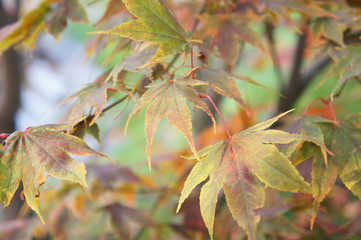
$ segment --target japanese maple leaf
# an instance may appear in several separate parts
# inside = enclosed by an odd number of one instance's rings
[[[46,125],[42,126],[32,127],[24,131],[17,131],[11,134],[6,140],[6,144],[0,153],[0,201],[3,203],[4,207],[8,206],[21,180],[24,187],[24,194],[28,204],[39,216],[43,222],[39,207],[39,186],[43,184],[46,180],[45,171],[51,176],[67,180],[87,186],[85,178],[86,172],[84,164],[76,161],[69,156],[69,154],[76,155],[96,155],[110,159],[105,155],[92,149],[81,139],[71,135],[61,132],[67,126],[61,125]]]
[[[4,27],[0,29],[0,55],[6,50],[15,44],[22,44],[27,47],[34,48],[36,39],[38,35],[44,28],[44,22],[46,14],[51,10],[50,5],[55,2],[60,0],[43,0],[37,8],[31,11],[25,15],[22,19],[15,23]]]
[[[150,153],[150,148],[155,132],[160,121],[166,116],[171,124],[180,131],[182,132],[187,139],[193,153],[198,156],[194,146],[194,142],[192,136],[192,127],[190,111],[188,110],[186,99],[195,106],[206,112],[212,119],[215,124],[215,121],[213,115],[210,111],[206,103],[202,101],[202,100],[191,86],[204,85],[204,82],[197,80],[185,79],[181,78],[179,79],[169,80],[151,86],[141,97],[137,102],[130,114],[126,125],[128,125],[130,118],[141,109],[148,105],[145,117],[145,130],[147,141],[147,150],[146,150],[149,168],[151,170]]]
[[[101,114],[104,107],[107,101],[107,91],[120,91],[120,90],[112,88],[107,84],[105,80],[100,79],[90,84],[83,88],[66,98],[56,106],[62,105],[76,99],[67,110],[62,119],[63,122],[74,124],[78,123],[83,117],[86,110],[91,107],[95,109],[95,114],[90,123],[89,124],[90,126],[94,124]]]
[[[336,122],[325,119],[322,120],[309,117],[306,121],[308,125],[313,125],[317,132],[322,132],[324,139],[325,145],[331,150],[334,155],[328,158],[328,165],[326,166],[322,158],[322,155],[317,148],[310,146],[301,147],[299,154],[296,154],[295,161],[300,162],[310,157],[313,159],[312,178],[312,184],[314,199],[313,215],[311,221],[311,228],[312,228],[319,205],[330,191],[334,185],[338,175],[339,175],[345,186],[361,199],[361,167],[360,163],[361,157],[361,113],[349,115],[343,118],[338,119]]]
[[[324,37],[336,43],[340,46],[344,47],[345,45],[343,39],[343,34],[347,27],[343,22],[338,20],[339,19],[327,18],[322,18],[318,19],[313,23],[312,28],[314,35],[320,34]]]
[[[124,70],[126,70],[130,72],[139,72],[145,75],[150,78],[152,77],[152,69],[148,66],[140,69],[138,68],[148,62],[152,57],[156,51],[157,46],[154,46],[154,44],[151,44],[138,51],[136,51],[132,54],[124,58],[122,62],[116,65],[111,71],[105,81],[109,81],[112,78],[114,84],[116,84],[118,77],[119,73]]]
[[[361,74],[361,46],[349,46],[342,49],[340,53],[341,57],[340,57],[320,84],[322,84],[327,78],[334,77],[338,77],[338,82],[333,90],[331,94],[331,100],[337,89],[341,87],[347,80],[355,77],[359,77]]]
[[[68,19],[74,22],[79,23],[89,23],[86,11],[83,5],[80,4],[78,0],[70,0],[56,4],[52,12],[50,17],[45,21],[45,27],[47,31],[54,37],[58,39],[61,34],[67,26],[67,21]]]
[[[238,74],[233,74],[220,70],[213,69],[207,68],[198,68],[195,72],[196,79],[202,80],[206,82],[218,93],[229,98],[233,99],[240,104],[247,110],[249,110],[247,106],[244,102],[235,82],[234,78],[235,79],[247,82],[261,87],[271,91],[276,92],[275,91],[259,83],[244,75]]]
[[[191,38],[180,25],[177,21],[164,5],[157,0],[123,0],[125,6],[137,19],[132,21],[123,23],[109,30],[92,32],[96,34],[111,34],[129,38],[136,41],[145,41],[156,42],[161,44],[156,53],[150,61],[144,65],[142,67],[160,60],[165,57],[185,50],[190,47],[191,42],[200,42],[192,39]]]
[[[292,122],[291,126],[289,127],[288,132],[294,134],[302,134],[313,138],[323,145],[325,145],[324,140],[324,135],[320,128],[319,129],[318,123],[335,123],[331,120],[325,119],[321,117],[310,116],[308,115],[303,115]],[[292,152],[298,154],[294,158],[293,163],[296,165],[312,156],[314,154],[313,152],[312,143],[307,143],[303,144],[302,148],[306,149],[306,151],[296,151],[300,141],[295,141],[289,144],[280,146],[279,149],[287,156],[291,156]],[[321,148],[322,158],[326,160],[325,156],[326,152]],[[324,164],[327,165],[327,161],[324,161]],[[317,147],[314,149],[318,149]],[[329,154],[332,155],[332,153]]]
[[[275,22],[278,22],[278,17],[280,16],[287,20],[297,31],[302,32],[298,26],[293,20],[291,15],[291,11],[295,11],[300,12],[305,15],[311,17],[328,17],[335,18],[336,16],[330,12],[325,10],[313,1],[301,0],[260,0],[259,5],[261,9],[265,8],[265,12],[271,13],[270,16]]]
[[[122,12],[125,8],[123,3],[122,0],[110,0],[107,5],[106,9],[102,17],[101,18],[96,24],[97,25],[103,22],[104,22],[109,19],[109,18]]]
[[[233,217],[242,228],[246,231],[249,239],[256,239],[256,226],[260,219],[253,211],[264,206],[265,196],[264,186],[262,182],[268,186],[279,190],[293,192],[301,191],[311,193],[312,190],[308,183],[303,179],[285,155],[280,152],[274,144],[277,143],[286,144],[296,140],[301,140],[312,141],[324,148],[322,144],[315,139],[307,136],[296,134],[291,134],[278,130],[265,130],[286,113],[283,113],[278,116],[266,121],[253,126],[227,139],[205,148],[198,153],[201,159],[194,167],[188,177],[184,185],[179,202],[177,212],[184,201],[195,187],[209,177],[209,179],[202,187],[200,195],[200,202],[201,214],[212,238],[215,211],[218,193],[223,188],[229,209]]]
[[[197,38],[204,39],[208,36],[212,37],[213,41],[212,46],[217,46],[220,53],[229,70],[234,66],[244,42],[248,43],[262,50],[267,53],[268,52],[262,41],[261,37],[248,26],[249,24],[255,17],[245,17],[239,14],[221,14],[211,15],[205,14],[198,17],[205,24],[203,28],[198,31]]]

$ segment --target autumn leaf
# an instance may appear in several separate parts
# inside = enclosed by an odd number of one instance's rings
[[[151,45],[146,46],[142,49],[138,51],[136,51],[132,54],[131,55],[124,58],[122,62],[116,65],[111,71],[105,81],[110,81],[108,80],[112,79],[114,84],[116,83],[118,76],[121,71],[126,70],[132,72],[137,72],[141,73],[150,78],[152,77],[152,69],[148,66],[144,67],[140,69],[141,66],[150,61],[152,57],[156,51],[158,47],[153,44],[149,44]]]
[[[278,17],[282,17],[290,23],[298,32],[302,33],[302,31],[299,27],[293,20],[291,14],[292,10],[293,11],[299,12],[308,17],[315,17],[315,16],[320,18],[324,17],[337,18],[333,13],[327,11],[320,6],[317,2],[304,0],[261,0],[259,5],[261,9],[265,8],[265,12],[270,13],[270,16],[274,22],[278,22]]]
[[[157,0],[123,0],[124,3],[129,12],[134,15],[137,19],[132,21],[123,23],[112,29],[101,31],[91,32],[95,34],[111,34],[129,38],[136,41],[147,41],[159,43],[161,44],[156,53],[150,61],[142,66],[140,68],[156,62],[165,57],[179,52],[186,51],[190,47],[192,42],[200,42],[195,40],[192,40],[165,6]]]
[[[331,94],[331,101],[336,91],[336,90],[340,88],[346,81],[352,78],[357,77],[361,75],[361,46],[349,46],[342,49],[340,54],[342,57],[338,59],[334,66],[331,68],[329,72],[321,82],[320,85],[323,84],[326,79],[331,77],[335,77],[339,80],[336,85]]]
[[[325,146],[324,139],[324,135],[320,128],[319,129],[318,123],[334,123],[334,121],[315,116],[303,115],[292,122],[291,126],[289,127],[288,132],[294,134],[300,134],[311,137],[316,140],[320,145]],[[313,150],[312,143],[306,143],[301,147],[307,149],[307,151],[296,151],[301,141],[295,141],[295,142],[285,145],[279,147],[282,152],[287,156],[290,157],[293,152],[299,154],[295,156],[293,162],[296,165],[312,156],[314,154],[312,150]],[[327,155],[326,150],[321,148],[321,155],[324,161],[324,163],[327,167]],[[318,150],[318,147],[314,148]],[[332,155],[331,150],[330,155]]]
[[[76,155],[96,155],[110,159],[105,155],[92,149],[82,140],[74,136],[62,132],[66,126],[64,125],[45,125],[43,126],[31,127],[24,131],[17,131],[11,134],[6,140],[6,144],[2,150],[0,157],[0,201],[3,203],[4,207],[8,206],[21,180],[24,187],[24,194],[28,204],[39,216],[43,222],[39,207],[39,187],[47,180],[44,171],[51,176],[81,184],[83,186],[88,186],[85,179],[86,171],[84,164],[76,161],[69,156],[69,154]]]
[[[80,4],[78,0],[67,0],[69,1],[64,1],[57,3],[52,12],[50,16],[46,19],[45,24],[45,28],[53,37],[57,39],[67,26],[67,21],[68,19],[76,23],[89,23],[86,11],[83,5]]]
[[[204,85],[205,83],[198,80],[184,79],[184,77],[188,75],[186,74],[179,79],[170,80],[159,83],[152,86],[145,92],[137,102],[130,114],[126,125],[128,125],[130,118],[141,109],[148,105],[145,117],[145,130],[147,141],[147,156],[149,169],[151,169],[150,154],[150,148],[155,132],[160,121],[166,116],[171,124],[180,131],[182,132],[187,139],[193,153],[197,156],[197,153],[195,149],[191,131],[192,127],[190,111],[188,110],[186,99],[194,105],[207,113],[212,118],[215,127],[215,120],[206,103],[199,97],[191,86]]]
[[[337,120],[336,122],[325,119],[321,122],[319,118],[313,122],[314,128],[322,132],[325,144],[331,151],[335,155],[328,158],[328,165],[326,166],[319,149],[308,146],[302,147],[296,156],[295,161],[300,162],[310,157],[313,159],[312,178],[312,184],[314,199],[313,215],[311,221],[311,229],[313,226],[319,205],[330,191],[334,185],[338,175],[339,175],[346,187],[361,199],[361,169],[359,163],[361,156],[361,129],[357,124],[361,124],[361,113],[356,114],[352,114]],[[312,117],[308,117],[308,124],[311,124]]]
[[[229,139],[221,141],[198,152],[201,159],[193,168],[186,181],[179,200],[177,212],[184,201],[195,187],[209,177],[209,179],[202,187],[200,195],[200,205],[202,216],[212,238],[215,210],[218,193],[223,188],[229,209],[233,217],[242,228],[246,231],[249,239],[256,239],[256,227],[261,218],[254,213],[254,210],[264,206],[265,196],[264,186],[262,182],[268,186],[279,190],[292,192],[303,191],[311,194],[312,190],[308,183],[303,179],[285,155],[280,152],[274,144],[287,144],[293,141],[302,140],[315,142],[324,149],[325,147],[315,139],[299,134],[291,134],[278,130],[265,130],[269,127],[281,117],[288,113],[286,112],[266,121],[253,126],[241,132],[234,135]]]
[[[317,19],[314,23],[312,27],[314,29],[312,29],[315,34],[320,34],[324,37],[336,43],[340,46],[344,47],[345,45],[343,39],[343,34],[347,27],[344,23],[336,19],[332,18],[323,18],[321,19]]]
[[[74,136],[78,137],[82,139],[84,138],[85,134],[87,134],[91,136],[101,145],[101,142],[99,132],[99,128],[97,124],[95,122],[93,125],[89,126],[89,124],[95,116],[90,115],[80,121],[74,125],[72,129],[69,133],[70,134]]]
[[[256,16],[250,17],[235,13],[230,14],[218,14],[214,15],[206,14],[199,16],[200,21],[204,23],[204,27],[199,30],[196,34],[197,38],[204,40],[208,37],[212,37],[212,47],[217,46],[222,58],[230,71],[234,66],[243,47],[245,42],[246,43],[250,44],[270,55],[261,38],[262,37],[249,27],[250,23],[255,22]]]
[[[244,75],[238,74],[232,74],[221,70],[217,70],[208,68],[200,68],[195,70],[195,75],[196,79],[202,80],[209,83],[210,86],[218,93],[229,98],[233,99],[240,104],[245,108],[245,110],[249,111],[247,106],[244,102],[238,89],[234,79],[244,81],[261,87],[271,91],[276,92],[275,91],[259,83]]]
[[[96,24],[97,25],[107,20],[111,17],[123,11],[125,8],[123,3],[122,0],[110,0],[107,5],[106,9],[102,17],[101,18]]]
[[[111,221],[112,226],[119,240],[124,240],[131,239],[131,233],[130,229],[132,229],[130,226],[131,223],[137,223],[144,227],[155,227],[155,224],[150,217],[142,211],[124,206],[118,203],[114,203],[104,207],[105,211],[109,213]]]
[[[43,0],[39,6],[39,7],[31,11],[25,15],[22,19],[15,23],[11,25],[6,26],[0,30],[0,54],[15,44],[21,44],[26,47],[34,48],[36,39],[38,35],[44,28],[44,20],[47,13],[51,10],[50,5],[55,2],[60,0]]]
[[[75,100],[64,115],[61,121],[67,123],[76,124],[82,119],[85,112],[90,107],[95,109],[95,115],[91,120],[89,124],[90,126],[94,124],[101,114],[104,107],[107,101],[107,91],[122,91],[119,89],[115,89],[109,86],[104,79],[99,79],[94,82],[81,89],[63,100],[56,106],[59,106],[69,102],[75,99]]]

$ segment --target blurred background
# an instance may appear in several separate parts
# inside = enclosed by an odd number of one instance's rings
[[[83,194],[101,205],[110,214],[112,221],[123,227],[122,219],[114,213],[120,211],[135,218],[134,222],[149,226],[154,224],[148,217],[128,207],[136,205],[143,209],[149,209],[150,215],[154,213],[158,223],[174,223],[187,222],[189,229],[201,229],[204,237],[205,228],[198,212],[197,197],[190,201],[184,217],[174,216],[174,205],[180,192],[182,181],[186,176],[192,163],[179,158],[179,155],[190,155],[187,144],[183,136],[166,121],[162,121],[157,131],[152,148],[154,172],[148,173],[145,153],[146,143],[144,132],[144,110],[131,119],[127,136],[123,136],[126,119],[135,102],[130,100],[129,104],[122,104],[108,112],[98,120],[102,145],[92,138],[86,137],[87,143],[92,147],[109,155],[119,166],[116,171],[103,160],[82,158],[86,159],[88,171],[93,173],[89,179],[90,192],[84,193],[82,189],[55,179],[49,179],[43,189],[44,212],[49,212],[50,231],[62,235],[60,212],[65,208],[82,221],[78,224],[86,222],[85,218],[89,216],[85,207],[88,203]],[[90,24],[79,24],[68,21],[68,26],[58,39],[54,39],[49,33],[40,34],[37,40],[35,49],[10,49],[0,56],[0,133],[11,133],[17,130],[24,130],[28,127],[58,122],[66,110],[66,106],[55,107],[62,100],[98,78],[105,71],[122,61],[124,53],[109,59],[113,49],[109,46],[95,56],[89,55],[89,48],[94,40],[93,36],[86,33],[96,29],[93,25],[101,19],[109,1],[105,0],[84,0],[80,2],[85,6]],[[299,40],[299,35],[288,23],[285,22],[274,30],[274,39],[280,71],[275,71],[271,60],[264,56],[263,52],[247,44],[238,60],[234,72],[243,74],[279,92],[291,71]],[[252,117],[248,118],[241,106],[234,101],[212,93],[232,132],[238,132],[249,126],[272,116],[277,112],[279,96],[272,92],[237,80],[237,85],[252,112]],[[20,229],[31,225],[31,231],[36,233],[39,239],[51,239],[36,218],[31,218],[31,224],[25,221],[13,222],[11,226],[4,224],[9,220],[29,214],[21,199],[19,189],[10,206],[0,211],[0,231],[6,229]],[[328,98],[338,79],[332,79],[316,90],[316,87],[329,68],[323,67],[294,105],[300,114],[315,97]],[[38,6],[40,1],[32,0],[0,0],[0,27],[16,22],[19,16]],[[211,144],[224,137],[225,133],[222,127],[218,127],[218,135],[214,136],[204,115],[196,109],[193,118],[197,149]],[[335,101],[335,108],[341,111],[360,111],[361,97],[357,83],[351,83],[345,86],[345,95],[349,94],[349,98]],[[191,30],[194,16],[187,23],[187,14],[192,16],[194,9],[187,7],[190,1],[174,1],[175,4],[186,6],[174,13],[183,20],[182,24],[187,30]],[[103,232],[96,225],[102,221],[103,215],[84,229],[73,232],[71,236],[85,236],[87,230],[92,229],[95,240]],[[113,181],[123,183],[111,188],[113,192],[116,188],[121,197],[111,192],[104,193],[104,182]],[[113,17],[106,28],[113,27],[124,20],[124,15],[118,14]],[[212,59],[212,64],[222,69],[226,68],[220,59]],[[317,103],[315,109],[329,115],[328,109]],[[127,203],[127,207],[113,204],[113,200],[118,203],[120,198]],[[255,25],[253,29],[258,32],[264,31],[263,26]],[[353,203],[348,212],[359,208],[360,204]],[[97,190],[109,198],[105,200],[97,196]],[[135,185],[140,183],[150,188],[136,189]],[[64,200],[52,204],[50,200],[54,198]],[[124,234],[124,229],[119,227],[120,235]],[[101,239],[116,239],[116,237],[105,237]],[[142,196],[134,197],[135,191]],[[202,60],[197,58],[195,66]],[[294,14],[296,21],[300,15]],[[67,203],[66,199],[71,199],[72,203]],[[96,167],[101,162],[103,167]],[[286,193],[285,198],[292,198]],[[220,213],[227,219],[227,214]],[[302,66],[307,67],[306,60]],[[110,169],[115,171],[112,176]],[[184,60],[180,58],[179,65]],[[334,191],[345,190],[340,188]],[[192,212],[197,212],[193,217]],[[277,202],[276,196],[273,200]]]

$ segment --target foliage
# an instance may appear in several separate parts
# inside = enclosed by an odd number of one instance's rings
[[[21,220],[30,230],[29,237],[45,238],[48,233],[56,238],[181,239],[319,239],[331,236],[339,239],[360,234],[359,226],[361,190],[361,108],[359,96],[361,71],[361,41],[360,6],[351,1],[262,0],[254,1],[234,0],[222,1],[109,0],[101,18],[96,23],[89,23],[85,3],[80,0],[43,0],[38,7],[24,14],[19,21],[0,29],[0,54],[13,46],[34,49],[35,41],[41,32],[47,32],[57,39],[67,27],[67,21],[92,24],[95,30],[88,34],[94,39],[86,53],[96,56],[110,46],[115,46],[103,63],[117,62],[95,80],[63,100],[59,105],[72,102],[58,124],[29,127],[24,131],[0,134],[0,200],[5,207],[9,205],[21,181],[24,188],[25,205],[33,209],[45,225],[39,225],[36,218],[28,217]],[[145,108],[145,124],[146,149],[132,150],[143,153],[151,173],[137,173],[137,165],[131,162],[125,167],[97,162],[87,164],[88,179],[84,163],[74,160],[70,155],[93,155],[110,159],[104,154],[90,148],[82,139],[87,133],[101,143],[102,118],[116,107],[132,100],[136,101],[122,130],[126,131],[131,119]],[[190,148],[165,157],[156,156],[151,163],[150,150],[159,124],[166,115],[169,123],[184,135]],[[290,51],[277,45],[276,32],[283,28],[299,37],[292,66],[286,69],[280,52]],[[279,91],[269,87],[265,79],[255,80],[237,71],[252,67],[254,72],[261,71],[266,62],[273,67],[278,80]],[[221,113],[227,108],[215,101],[220,95],[233,100],[242,107],[240,120],[231,119],[226,123]],[[272,93],[274,99],[265,101],[262,106],[248,106],[242,95],[248,86],[261,87],[256,96]],[[191,105],[202,110],[213,123],[214,134],[210,129],[203,130],[196,139],[193,131],[199,118],[199,111],[192,114],[189,109]],[[339,193],[348,194],[343,203],[358,205],[356,213],[347,215],[344,208],[333,206],[334,202],[341,201]],[[319,84],[325,93],[321,93],[313,88],[305,90],[327,66],[331,65],[331,61],[335,62]],[[303,113],[289,110],[303,94],[315,99],[307,102]],[[15,240],[16,231],[3,227],[0,236]],[[274,116],[264,121],[255,121],[257,114],[265,115],[264,105],[271,110],[265,113]],[[346,94],[359,103],[353,108],[345,108]],[[114,18],[126,20],[112,29]],[[121,156],[114,156],[114,163],[120,163]],[[223,124],[216,124],[216,113]],[[67,180],[59,184],[55,178]],[[115,126],[109,131],[120,131]],[[289,81],[284,81],[287,73]]]

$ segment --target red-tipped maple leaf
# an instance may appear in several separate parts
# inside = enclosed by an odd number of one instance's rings
[[[184,201],[195,187],[209,177],[209,180],[202,187],[200,195],[200,202],[201,214],[212,238],[215,211],[218,193],[223,188],[229,209],[233,217],[242,228],[245,229],[249,239],[256,240],[256,226],[260,219],[253,210],[263,207],[265,199],[265,192],[263,183],[270,187],[284,191],[295,192],[299,191],[303,192],[312,193],[312,190],[308,183],[303,179],[285,155],[280,152],[274,144],[276,143],[285,144],[298,140],[312,141],[323,148],[326,148],[316,139],[298,134],[291,134],[278,130],[265,130],[286,113],[283,113],[278,116],[266,121],[253,126],[241,132],[234,135],[229,139],[221,141],[211,146],[205,148],[198,153],[201,159],[193,168],[186,181],[179,200],[177,212]]]
[[[198,156],[194,146],[194,142],[192,136],[192,130],[191,115],[186,100],[190,102],[195,106],[206,112],[212,119],[215,122],[213,115],[206,104],[197,94],[191,86],[204,85],[206,84],[200,80],[183,79],[188,73],[182,76],[182,78],[165,81],[151,86],[149,90],[147,90],[137,102],[129,116],[127,123],[127,126],[131,117],[141,109],[149,105],[147,108],[145,118],[145,130],[147,141],[147,156],[149,168],[151,168],[150,157],[150,148],[155,132],[160,121],[166,116],[171,124],[180,131],[182,132],[187,139],[193,153]]]
[[[46,180],[45,171],[51,176],[67,180],[78,183],[84,186],[87,186],[85,178],[86,172],[84,164],[76,161],[69,156],[69,154],[78,155],[96,155],[110,159],[105,155],[92,149],[81,139],[60,131],[68,126],[60,125],[45,125],[43,126],[31,127],[24,131],[17,131],[11,134],[6,140],[6,144],[0,153],[0,200],[4,205],[4,207],[8,206],[21,180],[24,187],[24,193],[26,201],[29,205],[39,216],[43,222],[39,207],[39,186],[43,184]]]

